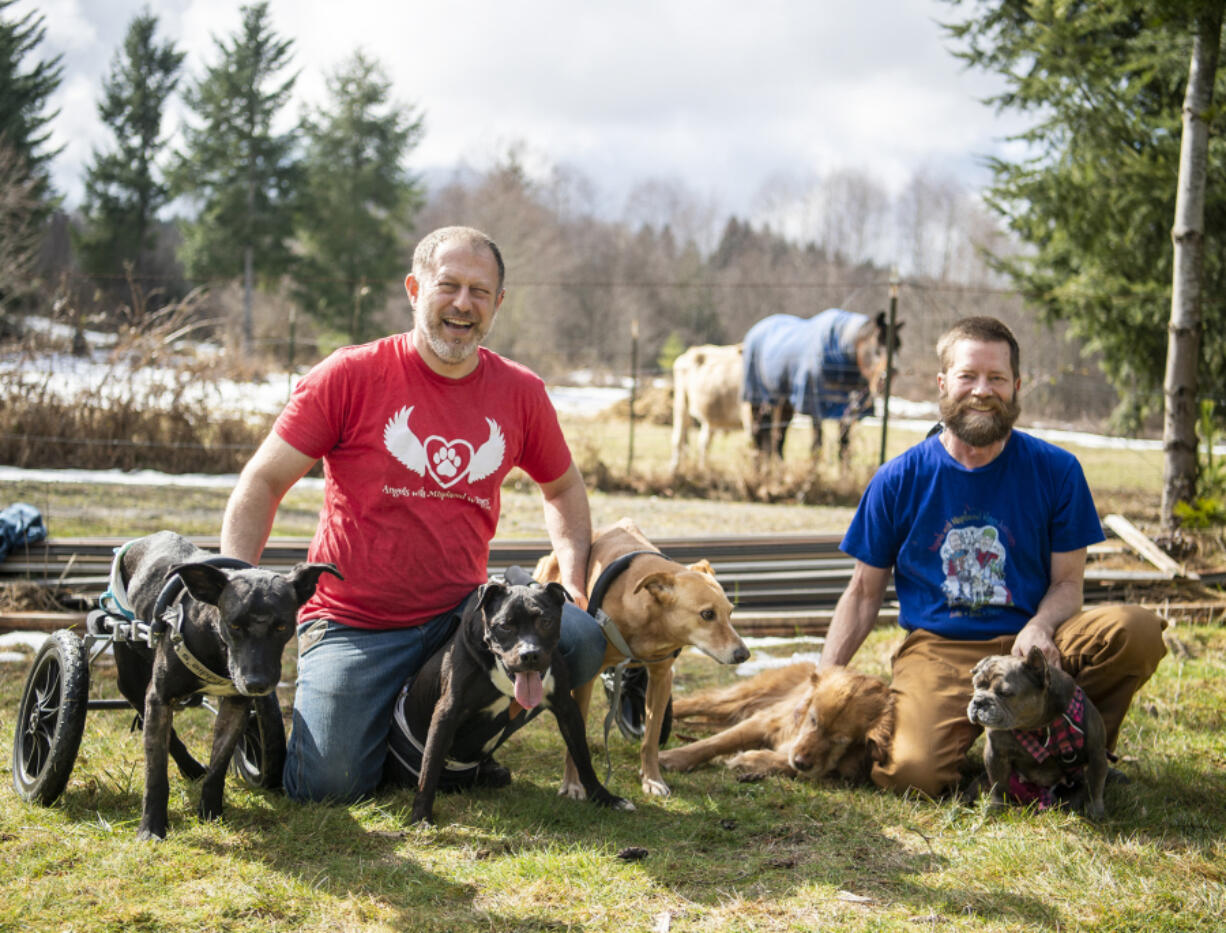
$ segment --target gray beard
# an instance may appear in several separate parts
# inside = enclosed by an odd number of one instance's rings
[[[462,363],[476,353],[480,346],[492,330],[493,324],[492,319],[487,329],[483,332],[478,333],[475,340],[459,344],[449,341],[440,331],[423,320],[422,327],[428,345],[435,354],[445,362],[452,365]]]
[[[450,364],[457,364],[463,362],[475,353],[479,346],[479,342],[466,343],[457,345],[448,341],[440,335],[427,330],[426,334],[427,342],[433,352],[440,358]]]
[[[990,412],[975,411],[971,406],[972,401],[969,397],[957,402],[943,396],[939,401],[942,420],[946,427],[956,438],[973,447],[984,448],[1003,440],[1008,436],[1020,413],[1020,405],[1015,397],[1007,402],[994,399],[994,410]]]

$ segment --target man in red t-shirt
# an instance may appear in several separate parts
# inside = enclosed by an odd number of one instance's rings
[[[227,506],[221,534],[222,553],[257,563],[280,502],[289,488],[322,458],[326,496],[308,559],[335,563],[345,578],[320,587],[300,612],[298,681],[284,777],[285,792],[298,799],[353,800],[373,793],[382,776],[393,705],[400,687],[445,640],[462,605],[486,579],[489,544],[497,528],[502,480],[513,467],[521,467],[542,489],[545,527],[562,565],[563,583],[576,601],[563,615],[562,647],[576,684],[595,677],[606,650],[602,633],[587,613],[584,578],[592,531],[586,491],[540,377],[480,346],[504,297],[504,263],[493,240],[471,228],[447,227],[427,235],[417,246],[405,287],[414,310],[414,330],[334,353],[301,379],[271,432],[243,471]],[[506,781],[506,774],[490,773],[490,782]]]

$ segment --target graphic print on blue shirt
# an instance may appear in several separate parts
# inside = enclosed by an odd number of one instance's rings
[[[960,608],[972,613],[986,606],[1011,606],[1013,602],[1006,580],[1007,552],[997,528],[993,524],[957,526],[948,530],[939,550],[944,575],[942,589],[951,612],[956,612]]]

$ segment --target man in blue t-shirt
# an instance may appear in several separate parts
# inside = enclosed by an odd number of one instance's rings
[[[871,480],[840,548],[857,559],[851,581],[835,609],[820,666],[846,665],[875,625],[892,569],[906,638],[892,660],[896,722],[891,761],[874,767],[873,780],[882,787],[939,795],[958,781],[966,753],[981,729],[967,719],[972,667],[981,657],[1011,653],[1022,658],[1034,646],[1075,678],[1102,713],[1111,750],[1132,697],[1165,655],[1161,619],[1140,607],[1110,606],[1081,611],[1087,547],[1104,537],[1081,467],[1070,453],[1012,428],[1019,413],[1019,347],[1009,328],[991,317],[972,317],[959,322],[938,341],[941,431],[884,465]]]

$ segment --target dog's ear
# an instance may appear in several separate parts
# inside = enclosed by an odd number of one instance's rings
[[[1040,683],[1046,683],[1049,676],[1047,660],[1041,649],[1036,645],[1030,648],[1024,662],[1027,671]]]
[[[555,582],[549,582],[543,585],[543,592],[554,599],[560,607],[572,599],[562,584]]]
[[[1049,686],[1051,673],[1046,657],[1038,646],[1031,646],[1024,662],[1024,668],[1027,674],[1038,687],[1045,689]]]
[[[634,590],[636,594],[645,588],[658,601],[662,603],[670,603],[673,599],[675,578],[675,574],[667,571],[659,571],[647,575],[638,582]]]
[[[892,692],[886,687],[886,696],[883,708],[870,727],[865,740],[869,756],[873,761],[884,765],[890,761],[895,718],[894,709],[894,700]]]
[[[207,563],[194,562],[174,565],[168,571],[169,576],[177,575],[182,579],[187,590],[194,599],[215,606],[229,581],[228,575],[223,569]]]
[[[714,578],[715,573],[711,564],[707,559],[701,559],[688,567],[690,571],[706,574]]]
[[[327,572],[342,580],[345,579],[333,563],[307,563],[303,562],[294,566],[287,575],[289,581],[294,589],[296,602],[299,606],[303,605],[315,592],[321,574]]]
[[[507,592],[507,586],[498,581],[492,580],[478,587],[476,601],[473,607],[473,611],[483,611],[496,600],[504,596]]]

